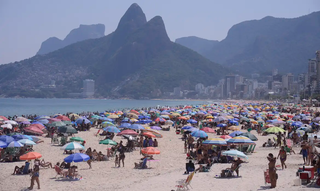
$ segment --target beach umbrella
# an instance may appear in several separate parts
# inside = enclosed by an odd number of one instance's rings
[[[219,116],[213,120],[213,122],[217,122],[226,121],[227,119],[227,118],[223,116]]]
[[[103,128],[104,131],[114,133],[119,133],[120,131],[117,127],[113,126],[111,126]]]
[[[166,122],[166,119],[162,118],[157,118],[156,117],[155,122]]]
[[[162,134],[159,134],[161,133],[156,130],[152,129],[144,129],[141,131],[146,132],[150,132],[156,136],[158,138],[163,138]]]
[[[16,140],[27,139],[29,138],[24,135],[20,134],[15,134],[17,135],[12,135],[12,137]]]
[[[125,131],[121,131],[121,132],[117,134],[117,136],[128,135],[137,136],[138,134],[138,133],[132,130],[123,130]]]
[[[218,127],[226,127],[228,125],[221,123],[216,126]]]
[[[79,137],[73,137],[69,139],[71,140],[69,141],[74,141],[83,142],[85,140],[83,138]]]
[[[4,124],[0,126],[3,128],[12,129],[13,128],[12,124],[6,123],[8,124]]]
[[[227,143],[230,144],[255,144],[252,140],[246,137],[242,136],[236,136],[238,137],[234,137],[231,139],[227,140]]]
[[[259,139],[257,137],[249,132],[245,132],[247,133],[242,133],[241,136],[243,136],[247,137],[253,141],[257,141]]]
[[[152,126],[149,128],[156,130],[161,130],[162,128],[158,126]]]
[[[239,131],[235,131],[231,133],[230,132],[229,136],[234,137],[242,134],[244,132]]]
[[[56,121],[52,122],[48,124],[47,125],[51,127],[57,127],[66,126],[66,124],[64,122],[60,121]]]
[[[24,145],[36,145],[36,143],[28,139],[22,139],[17,142],[19,142]]]
[[[23,143],[22,145],[21,143],[17,141],[13,141],[6,146],[12,148],[23,147]]]
[[[196,120],[192,119],[186,121],[189,123],[194,124],[198,123]]]
[[[115,119],[119,118],[119,116],[114,114],[108,116],[107,117],[111,119]]]
[[[191,137],[192,136],[200,138],[204,138],[208,137],[207,133],[205,133],[205,132],[201,130],[196,130],[198,131],[194,131],[191,133]]]
[[[82,124],[84,122],[86,124],[91,123],[90,120],[86,119],[88,118],[81,117],[79,118],[75,121],[77,124]]]
[[[153,133],[149,132],[145,132],[141,134],[144,136],[155,138],[156,137]]]
[[[7,120],[2,123],[14,125],[18,125],[19,124],[15,121],[11,120]]]
[[[296,130],[296,132],[298,136],[298,137],[302,137],[305,133],[305,131],[301,130]],[[289,135],[289,137],[292,137],[292,135],[294,132],[293,130]]]
[[[227,145],[227,143],[224,139],[220,138],[210,138],[202,142],[202,144],[219,145]]]
[[[17,122],[22,122],[27,121],[28,122],[30,121],[26,118],[22,117],[18,117],[14,120]]]
[[[128,127],[128,128],[136,130],[144,129],[144,127],[142,125],[138,124],[132,124],[132,125]]]
[[[220,138],[226,139],[227,141],[227,139],[231,139],[232,137],[228,135],[221,135]]]
[[[109,121],[104,121],[106,122],[102,122],[102,127],[113,126],[115,125],[113,123]]]
[[[0,148],[6,148],[7,147],[7,143],[6,143],[2,141],[0,141]]]
[[[71,142],[66,144],[60,149],[63,150],[85,150],[85,147],[80,144],[76,142]]]
[[[117,142],[114,141],[109,139],[107,139],[100,141],[99,144],[112,145],[117,145]]]
[[[237,150],[230,150],[228,151],[222,152],[222,155],[225,156],[229,156],[238,158],[247,159],[249,158],[242,152]]]
[[[285,130],[279,127],[271,127],[265,130],[264,131],[268,133],[277,133],[281,132],[281,133],[285,132]]]
[[[27,132],[32,134],[41,135],[45,133],[37,127],[35,126],[30,126],[23,129],[26,133]]]
[[[43,156],[39,153],[35,152],[29,152],[25,154],[21,156],[20,155],[20,160],[31,160],[40,158]]]
[[[185,126],[180,129],[185,130],[195,129],[195,127],[189,126]]]
[[[208,127],[205,127],[201,129],[203,131],[207,133],[215,133],[215,129],[214,131],[213,129]]]
[[[49,122],[50,121],[46,119],[45,119],[38,120],[39,123],[44,124],[48,124]]]
[[[227,128],[230,130],[237,131],[238,131],[242,128],[239,126],[231,126]]]
[[[78,119],[80,116],[77,114],[73,113],[69,115],[70,119],[73,117],[75,118],[73,119]]]
[[[10,136],[4,135],[0,135],[0,141],[2,141],[6,143],[7,144],[8,144],[13,141],[14,141],[14,138]]]
[[[121,128],[128,128],[132,125],[129,123],[123,123],[118,127]]]
[[[174,122],[172,120],[168,120],[164,123],[167,125],[171,125],[170,124],[172,125]]]
[[[141,153],[151,155],[160,154],[160,151],[157,149],[153,147],[149,147],[141,149]]]
[[[60,126],[62,127],[58,127],[58,132],[61,133],[69,133],[74,134],[79,132],[77,130],[71,126]]]
[[[82,153],[74,153],[76,154],[72,154],[65,158],[64,157],[64,161],[68,163],[75,162],[79,162],[88,161],[90,158],[91,157],[87,155]]]
[[[26,125],[31,124],[30,121],[23,121],[18,123],[25,124]]]
[[[8,121],[9,119],[4,116],[0,116],[0,120]]]
[[[62,120],[60,121],[72,121],[66,116],[60,115],[55,118]]]

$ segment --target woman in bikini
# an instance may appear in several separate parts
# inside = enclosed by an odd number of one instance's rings
[[[282,169],[284,169],[284,165],[286,169],[287,167],[285,163],[287,156],[285,149],[284,151],[284,146],[282,146],[279,152],[277,159],[280,157],[281,165],[282,165]]]

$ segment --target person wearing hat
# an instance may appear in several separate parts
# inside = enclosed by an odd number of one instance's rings
[[[270,154],[269,152],[269,156],[268,154],[267,158],[269,161],[269,165],[268,163],[269,169],[269,175],[271,184],[271,188],[275,188],[276,186],[276,182],[278,177],[277,176],[275,165],[276,163],[276,159],[271,152]]]

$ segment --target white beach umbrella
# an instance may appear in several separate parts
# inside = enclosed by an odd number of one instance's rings
[[[12,129],[13,128],[11,124],[4,124],[0,126],[3,128]]]

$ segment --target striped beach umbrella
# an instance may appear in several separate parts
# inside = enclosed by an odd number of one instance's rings
[[[194,131],[191,133],[191,137],[192,136],[200,138],[204,138],[208,137],[207,133],[205,133],[205,132],[201,130],[196,130],[198,131]]]
[[[227,143],[224,139],[220,138],[210,138],[202,142],[202,144],[219,145],[227,145]]]
[[[7,144],[5,143],[6,142],[0,141],[0,148],[6,148],[7,146]]]
[[[242,136],[236,136],[238,137],[233,137],[233,138],[228,140],[227,143],[230,144],[255,144],[252,140],[246,137]]]
[[[236,150],[228,150],[230,151],[226,151],[221,154],[224,156],[228,156],[240,158],[244,159],[248,159],[248,158],[243,152]]]
[[[15,148],[19,147],[23,147],[23,144],[19,143],[21,142],[15,141],[11,141],[13,142],[9,143],[7,147]]]
[[[61,149],[62,150],[85,150],[85,147],[80,144],[76,142],[70,142],[72,143],[68,143],[64,145]]]
[[[115,133],[119,133],[121,131],[116,127],[114,126],[111,126],[103,128],[104,131],[109,132]]]

